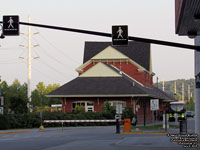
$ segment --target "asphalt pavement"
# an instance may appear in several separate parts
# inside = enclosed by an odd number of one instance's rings
[[[184,145],[180,144],[177,144],[177,142],[172,142],[172,137],[164,134],[120,134],[115,133],[116,129],[115,126],[106,126],[102,127],[65,127],[63,131],[61,128],[46,128],[43,132],[38,129],[12,130],[0,131],[0,150],[65,150],[69,149],[74,150],[134,150],[162,150],[160,149],[169,150],[183,150],[194,149],[192,150],[200,149],[199,147],[195,148],[184,148]],[[189,118],[191,125],[193,124],[193,120]],[[192,127],[190,130],[193,131]]]

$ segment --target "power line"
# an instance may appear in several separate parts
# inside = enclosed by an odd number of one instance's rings
[[[33,70],[34,70],[40,73],[44,76],[52,80],[52,79],[57,81],[60,82],[62,82],[57,79],[59,78],[54,78],[50,76],[48,76],[50,75],[43,72],[32,66]],[[23,64],[26,65],[26,64],[23,60]]]
[[[65,54],[61,49],[57,47],[53,44],[51,43],[53,42],[51,42],[41,34],[39,35],[50,45],[55,49],[62,53],[62,54],[77,64],[78,64],[80,63],[71,57]]]
[[[46,56],[47,56],[58,63],[64,66],[64,67],[69,66],[67,67],[73,68],[71,66],[67,64],[62,62],[48,53],[44,47],[40,45],[41,50],[42,49]],[[37,43],[37,40],[33,38],[35,40],[36,40]]]
[[[66,74],[58,70],[51,66],[47,63],[41,59],[37,60],[40,61],[47,66],[56,72],[60,74],[59,75],[65,78],[66,80],[66,76],[62,74]]]
[[[0,64],[16,64],[21,63],[23,62],[0,62]]]
[[[52,79],[57,81],[60,82],[62,82],[57,79],[59,78],[54,78],[50,76],[43,72],[42,72],[34,67],[32,67],[34,70],[42,74],[46,77],[47,77],[52,80]]]

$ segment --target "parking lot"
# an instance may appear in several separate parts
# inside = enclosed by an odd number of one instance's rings
[[[1,131],[0,138],[1,150],[62,150],[71,149],[76,150],[103,150],[132,150],[134,147],[134,150],[144,150],[149,149],[147,150],[174,149],[178,150],[187,149],[180,145],[170,142],[170,138],[166,135],[142,134],[115,134],[115,126],[107,126],[105,127],[65,127],[63,132],[61,128],[46,128],[45,131],[39,131],[38,129],[24,130],[9,130],[10,134],[8,131]]]

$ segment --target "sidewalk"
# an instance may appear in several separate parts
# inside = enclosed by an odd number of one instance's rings
[[[128,137],[124,139],[118,143],[120,145],[133,146],[136,148],[144,148],[149,147],[150,149],[153,148],[157,149],[158,148],[162,149],[163,148],[186,150],[188,149],[199,150],[200,148],[200,143],[198,142],[193,141],[193,135],[195,138],[195,135],[191,133],[188,132],[188,133],[181,135],[180,132],[179,126],[179,122],[169,122],[169,125],[173,125],[173,129],[172,127],[167,129],[167,131],[166,132],[164,128],[154,129],[141,129],[140,127],[147,127],[148,128],[150,126],[162,125],[162,121],[154,123],[148,124],[145,126],[142,124],[136,125],[136,127],[130,132],[123,132],[123,128],[121,131],[122,131],[121,134],[133,134],[133,136],[129,137]],[[176,126],[179,128],[174,128]]]
[[[158,122],[150,123],[149,123],[144,126],[145,125],[143,124],[138,124],[133,128],[135,129],[131,129],[131,132],[121,132],[124,134],[129,134],[127,133],[132,134],[130,133],[137,134],[150,134],[150,133],[154,134],[158,133],[157,134],[161,133],[162,134],[169,134],[167,133],[179,134],[180,130],[179,129],[179,122],[169,122],[169,126],[174,126],[169,128],[168,127],[167,131],[164,130],[166,129],[162,127],[163,123],[162,121],[156,121]],[[158,129],[152,129],[151,130],[151,126],[153,128],[153,126],[161,126],[160,128],[158,127]],[[174,127],[178,126],[177,127],[177,128]],[[123,131],[123,130],[124,129],[120,130]],[[147,128],[150,127],[149,129]],[[143,128],[144,127],[144,130]]]

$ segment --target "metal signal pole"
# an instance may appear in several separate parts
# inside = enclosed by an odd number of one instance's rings
[[[196,80],[195,91],[195,133],[199,135],[200,138],[200,89],[198,84],[197,86],[197,82],[198,76],[200,72],[200,52],[196,51],[195,52],[195,76]],[[195,39],[195,46],[199,46],[200,44],[200,36],[197,36]]]
[[[32,27],[28,26],[28,56],[27,61],[28,75],[28,90],[27,95],[28,93],[27,97],[28,95],[28,102],[27,105],[29,113],[30,111],[31,94],[31,28]],[[28,22],[30,23],[30,15],[28,18]]]

